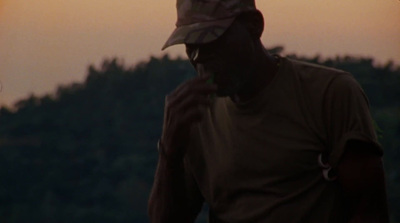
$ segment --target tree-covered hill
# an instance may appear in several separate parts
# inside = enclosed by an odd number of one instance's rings
[[[195,72],[187,60],[165,57],[152,59],[129,68],[119,59],[105,60],[99,67],[89,66],[86,80],[82,83],[76,83],[59,87],[57,92],[41,97],[33,95],[17,102],[12,108],[2,107],[0,113],[0,222],[24,222],[147,222],[147,201],[157,160],[156,143],[161,133],[164,99],[167,94],[183,81],[194,76]],[[290,55],[291,57],[338,68],[351,72],[362,85],[370,99],[373,115],[379,129],[380,139],[385,151],[385,164],[393,222],[400,223],[400,215],[394,210],[400,210],[400,130],[400,67],[396,67],[390,62],[382,66],[376,66],[371,58],[339,57],[333,59],[307,58]],[[279,53],[282,49],[278,47],[270,50]]]

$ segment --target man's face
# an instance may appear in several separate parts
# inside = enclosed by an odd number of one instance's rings
[[[205,44],[186,44],[186,52],[192,63],[195,68],[200,64],[203,65],[205,71],[214,75],[214,81],[218,86],[217,96],[231,96],[239,92],[246,83],[249,75],[246,75],[250,72],[253,72],[255,59],[254,54],[255,47],[254,44],[254,38],[251,37],[244,24],[239,21],[234,21],[230,28],[219,38],[215,41]],[[198,49],[196,58],[192,58]]]

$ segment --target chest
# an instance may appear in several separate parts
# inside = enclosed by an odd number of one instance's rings
[[[307,126],[300,120],[281,113],[266,112],[262,117],[243,117],[243,119],[233,120],[227,125],[215,125],[207,131],[201,133],[199,143],[200,150],[198,158],[203,158],[216,177],[230,177],[235,178],[243,176],[258,175],[263,177],[268,176],[272,177],[277,176],[295,177],[304,172],[317,167],[317,156],[324,148],[318,138],[308,130]]]

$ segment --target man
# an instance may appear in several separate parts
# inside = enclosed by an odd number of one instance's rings
[[[362,90],[351,75],[342,71],[297,61],[269,54],[265,50],[260,40],[264,24],[262,14],[256,9],[254,0],[177,0],[178,16],[177,27],[163,48],[176,44],[185,44],[187,54],[199,75],[183,84],[166,97],[163,132],[159,144],[159,161],[149,202],[149,213],[151,222],[193,222],[201,209],[203,202],[207,202],[210,208],[209,222],[325,223],[352,222],[388,222],[384,177],[381,157],[383,152],[377,143],[368,108],[368,102]]]

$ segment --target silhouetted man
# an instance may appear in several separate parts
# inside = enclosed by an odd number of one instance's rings
[[[150,222],[194,222],[204,202],[210,207],[209,222],[239,222],[298,223],[388,222],[384,177],[381,157],[383,153],[377,141],[370,115],[366,96],[354,78],[347,72],[297,61],[267,53],[260,40],[264,24],[262,14],[256,9],[254,0],[177,0],[178,20],[177,27],[163,48],[176,44],[185,44],[187,54],[199,75],[183,84],[166,97],[163,132],[159,144],[159,160],[149,204]]]

